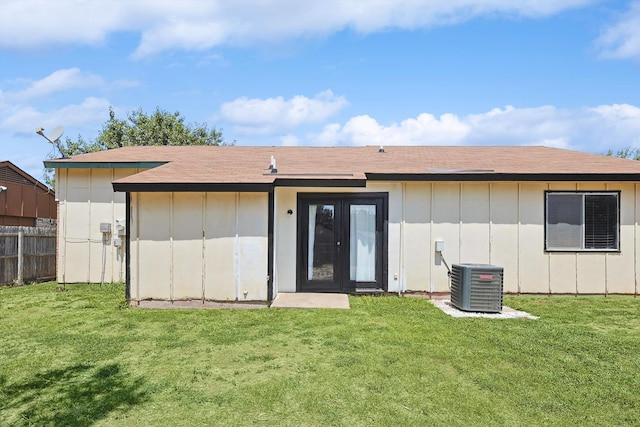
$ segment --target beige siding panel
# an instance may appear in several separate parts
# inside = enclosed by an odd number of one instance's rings
[[[544,250],[544,192],[548,185],[537,183],[524,183],[520,185],[518,205],[519,219],[519,265],[518,269],[519,273],[520,293],[549,293],[549,262]]]
[[[634,270],[635,264],[633,259],[634,255],[634,247],[633,230],[626,235],[627,243],[621,241],[622,249],[621,253],[610,253],[606,254],[606,292],[610,294],[633,294],[635,291],[635,277]],[[604,292],[603,288],[600,292]]]
[[[574,187],[572,184],[570,188],[575,189],[579,191],[605,191],[609,188],[606,183],[596,182],[588,182],[586,183],[577,183]],[[555,186],[563,187],[565,185],[557,184]],[[552,189],[556,189],[552,187]]]
[[[63,281],[69,283],[88,282],[90,278],[89,274],[91,249],[90,238],[91,234],[90,225],[90,176],[88,169],[68,169],[67,174],[67,197],[65,210],[67,218],[65,226],[66,257],[65,274]]]
[[[66,215],[67,201],[67,173],[68,169],[55,169],[56,187],[56,200],[58,203],[57,230],[57,255],[56,259],[57,267],[57,280],[60,284],[65,282],[66,256],[66,229],[67,219]]]
[[[399,183],[387,183],[383,186],[378,186],[380,191],[389,192],[388,209],[388,260],[388,292],[396,292],[399,290],[400,282],[401,262],[400,257],[400,224],[403,218],[402,205],[402,185]]]
[[[432,266],[434,262],[434,244],[431,239],[430,228],[431,196],[431,184],[425,183],[406,183],[405,188],[405,217],[403,237],[404,246],[402,250],[404,259],[403,263],[405,275],[406,289],[410,291],[430,291],[430,275]]]
[[[433,241],[442,240],[444,243],[444,250],[443,254],[446,260],[449,265],[460,262],[460,184],[454,183],[436,183],[433,185],[432,200],[432,231],[431,233]],[[449,283],[446,266],[442,265],[433,267],[431,275],[432,288],[434,292],[449,292]]]
[[[635,294],[638,294],[640,291],[640,260],[639,262],[640,254],[640,184],[635,184],[635,203],[635,227],[636,231],[635,236],[636,247],[634,260],[635,259],[636,272],[635,277]]]
[[[635,295],[640,291],[640,260],[639,262],[640,254],[640,184],[635,184],[635,253],[634,257],[635,269]]]
[[[607,254],[603,253],[597,253],[581,252],[576,254],[577,276],[577,288],[579,294],[604,294],[606,291],[606,260]]]
[[[171,233],[171,193],[138,193],[139,232],[138,279],[138,299],[159,299],[168,300],[172,299],[171,278],[172,274]]]
[[[113,224],[113,190],[111,185],[112,179],[112,169],[91,169],[89,174],[90,180],[90,212],[89,235],[91,247],[89,251],[90,258],[89,263],[90,269],[89,282],[98,283],[101,281],[103,266],[103,255],[106,259],[105,264],[105,272],[104,276],[106,282],[111,282],[113,277],[113,254],[115,253],[113,243],[113,238],[115,231],[115,224]],[[106,223],[111,224],[112,233],[107,236],[106,245],[103,242],[103,235],[100,231],[100,223]]]
[[[635,266],[638,253],[636,247],[637,239],[635,235],[637,221],[636,214],[636,207],[638,202],[636,198],[635,188],[635,184],[625,184],[623,183],[609,186],[609,190],[621,190],[620,199],[620,253],[609,253],[606,255],[607,293],[634,293],[636,280],[635,271]]]
[[[140,300],[138,293],[139,273],[138,268],[139,250],[138,217],[139,213],[138,204],[138,193],[131,193],[130,198],[131,210],[129,227],[126,231],[130,237],[130,266],[129,288],[131,300],[135,301]]]
[[[489,184],[485,183],[463,183],[461,187],[460,210],[460,262],[465,263],[490,264],[490,213]]]
[[[275,193],[275,228],[274,232],[275,250],[274,288],[277,287],[277,292],[296,292],[296,269],[297,255],[296,244],[297,222],[297,191],[293,188],[276,188]],[[291,216],[287,212],[290,208],[293,212]]]
[[[216,300],[223,301],[236,299],[235,267],[235,249],[236,193],[206,193],[205,222],[205,298],[209,300]]]
[[[504,280],[503,291],[509,293],[518,293],[518,185],[514,183],[492,183],[491,188],[490,214],[491,224],[491,264],[504,267]]]
[[[558,294],[575,294],[577,291],[577,258],[576,253],[554,253],[550,255],[549,262],[550,292]]]
[[[173,300],[194,299],[203,299],[202,289],[203,271],[203,193],[181,193],[175,192],[173,196],[173,224],[172,228],[173,234],[173,255],[172,259],[173,267]]]
[[[238,257],[239,299],[256,301],[267,299],[267,253],[268,249],[267,242],[268,220],[268,195],[263,193],[241,193],[239,199],[238,226]]]

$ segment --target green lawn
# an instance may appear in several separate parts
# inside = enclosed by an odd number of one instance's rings
[[[122,285],[70,285],[66,291],[57,291],[55,282],[16,288],[0,288],[0,425],[49,425],[72,426],[99,425],[315,425],[463,426],[548,425],[640,425],[640,297],[507,297],[506,304],[542,317],[538,320],[451,319],[423,299],[390,297],[352,297],[350,310],[308,310],[280,309],[232,310],[147,310],[122,308]]]

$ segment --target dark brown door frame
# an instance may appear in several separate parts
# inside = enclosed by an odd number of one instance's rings
[[[375,202],[378,207],[377,212],[376,241],[381,243],[376,247],[376,281],[374,285],[366,285],[387,290],[388,277],[388,193],[378,192],[360,192],[358,193],[298,193],[297,206],[298,217],[297,224],[297,250],[296,265],[297,279],[296,288],[297,292],[355,292],[356,283],[349,280],[349,261],[348,257],[349,239],[349,216],[344,208],[353,204],[364,204]],[[308,284],[306,278],[308,258],[308,216],[306,208],[310,203],[327,204],[332,204],[336,205],[335,219],[337,228],[336,233],[337,238],[341,243],[341,248],[336,248],[335,256],[338,257],[334,286],[330,283],[318,283],[317,287]]]

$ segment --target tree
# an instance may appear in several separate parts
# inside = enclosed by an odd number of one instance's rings
[[[215,146],[224,144],[221,131],[214,128],[210,130],[206,124],[186,123],[184,117],[178,112],[170,113],[157,107],[153,114],[148,115],[139,108],[128,113],[126,120],[116,118],[113,108],[109,106],[109,118],[95,140],[87,142],[80,134],[75,142],[68,137],[60,147],[61,155],[69,157],[75,155],[129,146],[191,145],[208,145]],[[51,168],[47,169],[45,175],[45,181],[53,188],[55,184]]]
[[[607,155],[610,156],[629,159],[638,160],[640,161],[640,148],[625,147],[615,152],[612,149],[608,150]]]

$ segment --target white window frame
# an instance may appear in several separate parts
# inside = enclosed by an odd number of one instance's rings
[[[549,190],[545,192],[545,222],[544,239],[545,251],[550,252],[620,252],[620,191],[557,191]],[[550,230],[549,223],[549,195],[582,195],[581,238],[581,247],[572,248],[570,247],[553,247],[549,246],[549,234]],[[586,196],[614,196],[616,201],[616,248],[585,248],[586,235],[585,230],[585,204]]]

